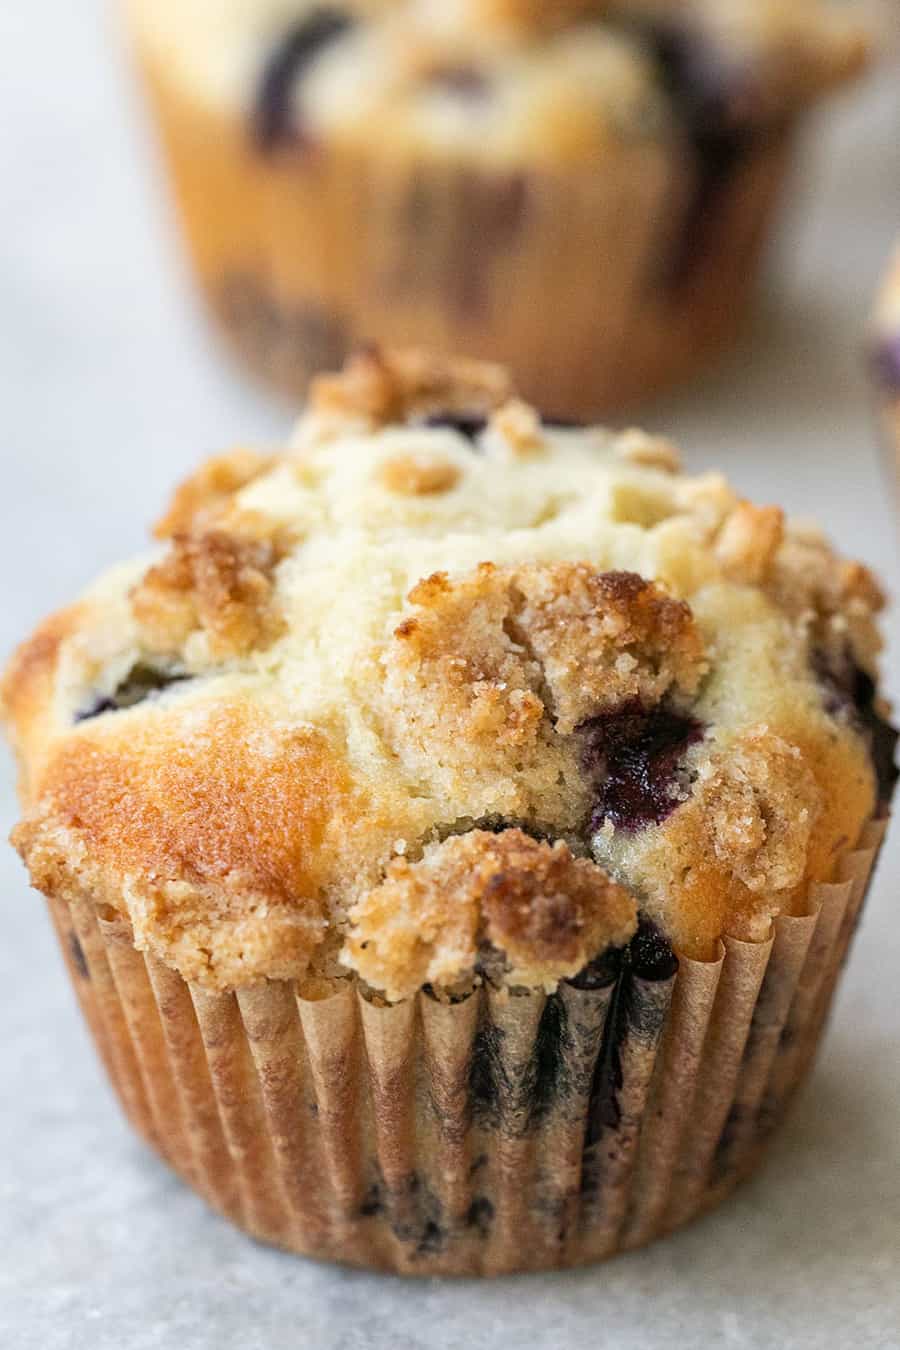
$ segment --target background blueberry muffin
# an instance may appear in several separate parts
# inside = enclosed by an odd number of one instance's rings
[[[301,1252],[409,1272],[491,1272],[584,1263],[651,1239],[717,1201],[754,1163],[812,1057],[866,888],[894,780],[894,740],[876,691],[878,585],[863,566],[840,559],[820,534],[739,498],[719,476],[684,477],[666,440],[544,423],[496,367],[369,351],[338,376],[319,377],[291,449],[271,456],[241,450],[209,462],[180,488],[157,530],[161,551],[115,569],[20,647],[3,682],[3,706],[21,768],[22,819],[13,836],[37,887],[47,895],[82,1007],[127,1114],[144,1137],[215,1206],[254,1234]]]
[[[155,106],[194,263],[216,313],[253,366],[294,394],[358,340],[423,344],[507,362],[525,394],[550,413],[579,416],[625,405],[682,376],[722,347],[740,322],[800,116],[822,92],[854,75],[864,62],[864,44],[845,7],[817,0],[690,0],[680,5],[651,0],[470,0],[319,4],[296,0],[129,0],[130,25]]]

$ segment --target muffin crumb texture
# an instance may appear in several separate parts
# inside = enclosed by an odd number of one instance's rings
[[[893,789],[893,736],[877,693],[879,585],[863,566],[840,559],[820,533],[741,499],[719,475],[684,476],[674,446],[661,438],[543,422],[498,368],[371,350],[317,384],[289,448],[274,454],[243,449],[211,461],[180,488],[157,529],[158,553],[115,568],[70,608],[48,619],[14,656],[3,683],[3,708],[20,763],[24,817],[13,835],[37,887],[59,900],[86,900],[127,915],[137,943],[193,981],[220,990],[268,979],[360,979],[374,996],[401,1001],[426,984],[442,996],[476,982],[551,990],[606,951],[626,946],[641,923],[686,956],[712,957],[723,934],[758,942],[779,914],[804,914],[810,884],[825,880]]]

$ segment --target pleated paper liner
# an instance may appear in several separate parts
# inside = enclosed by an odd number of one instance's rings
[[[410,345],[509,364],[522,394],[548,415],[585,419],[632,405],[643,396],[683,379],[723,349],[742,321],[788,163],[793,127],[774,128],[711,185],[674,144],[624,139],[598,168],[481,168],[464,162],[321,146],[304,153],[288,145],[266,155],[253,144],[248,119],[205,106],[180,87],[172,70],[145,53],[142,58],[183,225],[200,280],[224,331],[247,365],[296,400],[315,372],[340,365],[345,353],[362,342]]]
[[[254,1236],[307,1255],[404,1273],[492,1274],[567,1266],[599,1260],[668,1232],[717,1202],[753,1167],[813,1057],[867,889],[886,822],[870,823],[858,848],[843,857],[836,882],[812,887],[807,915],[777,919],[770,940],[756,944],[725,938],[716,961],[648,960],[637,939],[616,969],[601,960],[552,995],[481,988],[453,1002],[426,993],[391,1007],[346,981],[269,982],[228,994],[204,991],[134,948],[127,920],[86,903],[51,902],[52,914],[82,1009],[123,1109],[138,1133],[215,1208]]]

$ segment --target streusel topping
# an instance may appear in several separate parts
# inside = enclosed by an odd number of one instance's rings
[[[218,987],[347,967],[389,998],[481,977],[548,988],[635,931],[640,913],[685,954],[711,956],[722,933],[759,940],[776,914],[803,911],[810,881],[826,880],[892,786],[892,742],[875,686],[880,590],[869,572],[838,557],[822,536],[741,499],[719,475],[681,475],[673,445],[659,437],[548,425],[516,398],[502,371],[370,351],[316,386],[291,447],[276,455],[240,451],[204,465],[179,491],[159,527],[159,552],[113,570],[72,607],[48,620],[14,657],[2,687],[5,713],[20,760],[24,818],[14,836],[39,888],[127,913],[138,942],[190,978]]]

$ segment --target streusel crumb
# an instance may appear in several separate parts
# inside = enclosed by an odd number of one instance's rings
[[[406,998],[427,983],[446,985],[475,972],[481,948],[488,946],[506,956],[509,983],[552,987],[562,978],[576,974],[598,950],[626,944],[636,928],[635,900],[590,860],[574,857],[567,845],[538,842],[514,828],[497,835],[478,830],[429,846],[420,862],[394,861],[383,883],[366,894],[352,911],[345,959],[364,979],[392,999]]]
[[[436,361],[415,350],[386,352],[372,347],[352,357],[341,374],[318,376],[312,383],[309,406],[314,413],[333,416],[337,414],[360,419],[374,426],[384,425],[439,411],[491,413],[511,397],[512,385],[508,374],[502,367],[461,359]]]
[[[198,627],[207,634],[212,654],[219,658],[269,646],[284,629],[274,596],[273,574],[282,552],[274,539],[245,538],[217,529],[176,536],[167,557],[150,569],[132,596],[132,608],[148,651],[166,653],[177,651]]]

